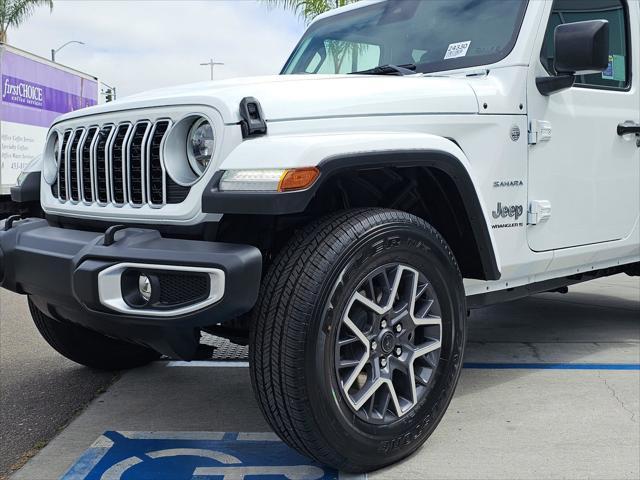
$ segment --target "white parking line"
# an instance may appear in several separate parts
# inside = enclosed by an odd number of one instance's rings
[[[225,433],[221,432],[195,431],[174,432],[158,431],[119,431],[118,433],[127,439],[136,440],[205,440],[218,441],[223,440]],[[96,443],[91,447],[96,447]]]
[[[275,433],[271,432],[239,432],[237,436],[237,441],[275,441],[277,442],[282,440],[278,437]]]
[[[165,365],[168,367],[207,367],[230,368],[249,368],[249,362],[235,361],[170,361]]]

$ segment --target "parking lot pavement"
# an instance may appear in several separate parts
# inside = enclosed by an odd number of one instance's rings
[[[25,297],[0,289],[0,479],[8,474],[13,466],[19,465],[35,449],[47,443],[71,418],[112,381],[114,374],[91,371],[61,357],[40,337],[29,315]]]
[[[568,295],[546,294],[473,312],[470,321],[470,338],[460,385],[444,420],[425,446],[407,460],[388,469],[368,474],[370,479],[457,479],[476,478],[501,479],[585,478],[604,479],[638,479],[640,470],[640,279],[617,276],[573,287]],[[58,478],[76,464],[66,478],[74,480],[100,478],[127,478],[128,469],[141,479],[144,468],[156,469],[150,478],[188,479],[204,465],[217,465],[212,471],[268,473],[282,454],[280,442],[238,442],[263,438],[234,432],[269,432],[254,400],[245,363],[200,362],[188,367],[184,363],[158,362],[153,365],[127,373],[102,394],[57,437],[12,478],[16,480],[45,480]],[[296,478],[318,478],[311,466]]]

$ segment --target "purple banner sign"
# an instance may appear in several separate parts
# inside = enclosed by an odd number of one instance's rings
[[[6,50],[2,52],[1,65],[1,86],[0,119],[5,121],[45,127],[49,127],[55,118],[61,114],[96,104],[98,96],[98,85],[96,81],[85,77],[27,57]]]
[[[6,75],[2,75],[2,101],[55,112],[64,113],[81,108],[94,105],[96,103],[94,99],[85,98],[60,90]]]

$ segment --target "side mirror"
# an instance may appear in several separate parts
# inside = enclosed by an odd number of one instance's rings
[[[587,21],[563,24],[556,27],[554,40],[555,50],[554,68],[556,72],[555,76],[536,78],[536,84],[541,94],[546,96],[572,87],[576,76],[602,72],[608,67],[609,57],[609,22],[604,20]]]

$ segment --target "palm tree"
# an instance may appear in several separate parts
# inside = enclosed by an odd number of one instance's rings
[[[6,43],[7,39],[7,31],[9,27],[17,27],[33,14],[36,8],[40,6],[48,6],[51,12],[53,8],[53,0],[0,0],[0,42]]]
[[[299,15],[308,23],[317,16],[329,10],[347,5],[355,2],[359,0],[261,0],[262,2],[278,7],[282,7],[287,10],[290,10]]]
[[[280,7],[294,12],[304,19],[309,24],[314,18],[332,9],[341,7],[353,3],[359,0],[260,0],[271,7]],[[328,43],[327,47],[330,52],[334,62],[335,73],[340,72],[341,66],[345,58],[348,51],[352,48],[354,56],[365,47],[347,44],[349,43],[333,40]]]

